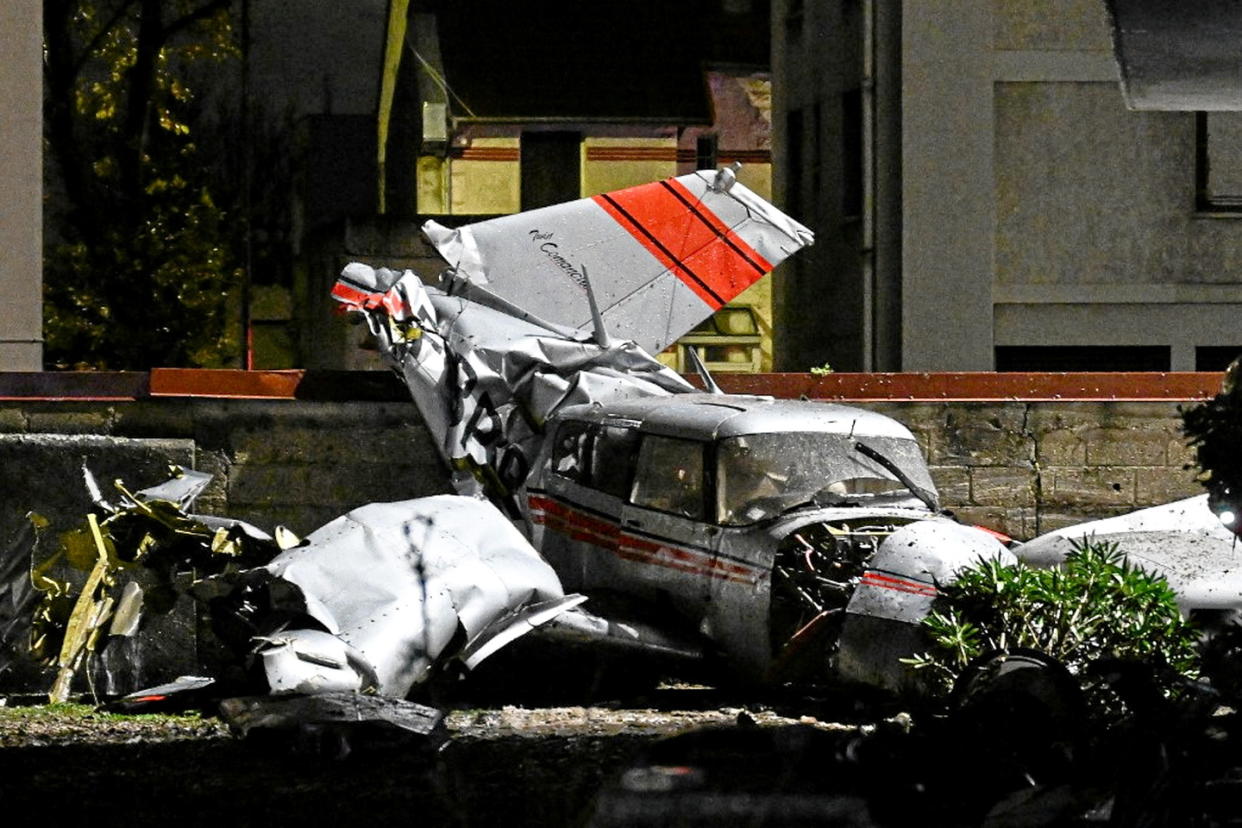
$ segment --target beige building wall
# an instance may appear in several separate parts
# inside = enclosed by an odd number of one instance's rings
[[[774,125],[777,130],[776,191],[783,205],[800,204],[822,241],[780,276],[777,343],[794,342],[808,352],[817,334],[867,345],[869,317],[880,330],[886,302],[899,306],[901,371],[990,370],[998,349],[1049,346],[1155,346],[1168,349],[1171,370],[1195,370],[1198,346],[1242,347],[1242,210],[1199,208],[1196,187],[1204,169],[1195,114],[1126,110],[1103,0],[862,0],[849,6],[863,21],[841,16],[846,6],[777,0],[773,4]],[[876,229],[873,248],[851,238],[851,224],[832,212],[841,192],[840,147],[843,115],[837,96],[871,67],[876,91],[874,119],[864,125]],[[801,110],[803,177],[795,182],[789,174],[788,119]],[[1231,162],[1242,182],[1242,154],[1212,151],[1215,175]],[[876,257],[873,282],[851,262]],[[820,312],[814,327],[795,327],[815,302]],[[849,305],[871,285],[875,293],[860,308]],[[867,14],[876,43],[866,50]],[[883,279],[895,255],[897,279]],[[897,182],[894,197],[884,195],[889,178]],[[899,26],[884,28],[890,15],[900,16]],[[801,46],[788,33],[805,29]]]
[[[995,90],[996,198],[994,328],[997,345],[1040,345],[1053,334],[1060,344],[1170,346],[1172,370],[1194,370],[1196,346],[1242,346],[1242,214],[1200,212],[1196,207],[1196,134],[1194,113],[1140,112],[1125,109],[1102,3],[1073,0],[997,2],[995,24],[998,54]]]
[[[0,201],[0,311],[0,370],[36,371],[42,368],[42,4],[36,0],[8,0],[0,5],[0,83]]]
[[[907,0],[905,7],[906,92],[904,96],[905,369],[991,368],[991,347],[1062,345],[1168,346],[1172,370],[1194,370],[1196,346],[1242,345],[1242,215],[1196,211],[1196,134],[1194,113],[1129,112],[1124,105],[1103,2],[1096,0],[994,0],[957,4],[953,21],[939,5]]]

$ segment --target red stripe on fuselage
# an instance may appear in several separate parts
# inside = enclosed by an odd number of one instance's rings
[[[749,584],[753,584],[759,579],[754,568],[721,561],[708,552],[664,544],[622,532],[618,524],[586,514],[553,500],[531,495],[528,499],[532,521],[576,541],[585,542],[625,560],[659,566],[691,574]]]
[[[917,581],[883,575],[875,572],[870,571],[863,574],[862,582],[871,586],[899,591],[931,597],[935,597],[938,593],[934,586]]]
[[[687,189],[675,181],[659,182],[596,196],[592,199],[714,311],[743,291],[773,267],[726,225]]]

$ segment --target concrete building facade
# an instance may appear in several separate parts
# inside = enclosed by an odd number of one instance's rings
[[[836,370],[1216,370],[1242,349],[1242,223],[1228,182],[1241,168],[1234,113],[1128,111],[1120,92],[1105,3],[1100,0],[964,0],[950,4],[925,0],[774,0],[772,18],[775,192],[787,210],[819,233],[815,252],[777,275],[777,368],[798,371],[827,360]]]
[[[0,62],[0,183],[0,304],[0,371],[39,371],[42,366],[42,6],[38,0],[10,0],[0,6],[0,51],[6,58]]]

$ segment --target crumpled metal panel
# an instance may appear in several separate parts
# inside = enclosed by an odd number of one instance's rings
[[[482,492],[490,469],[512,470],[503,481],[493,480],[488,493],[502,494],[519,486],[539,448],[542,423],[562,406],[588,402],[609,402],[636,397],[695,391],[694,387],[632,343],[614,339],[608,346],[560,337],[537,325],[428,286],[409,270],[402,275],[356,263],[347,266],[332,295],[348,307],[364,314],[386,357],[402,374],[432,434],[443,436],[439,448],[456,472],[455,485],[463,495]]]
[[[848,604],[837,656],[837,669],[842,678],[897,692],[911,683],[911,673],[900,659],[912,657],[927,647],[920,623],[930,614],[939,584],[951,583],[957,572],[984,559],[995,559],[1007,565],[1017,562],[1014,556],[994,537],[976,528],[948,522],[924,521],[907,524],[885,539],[871,560]]]
[[[1116,61],[1119,67],[1125,100],[1130,109],[1183,111],[1242,110],[1242,53],[1239,49],[1239,38],[1242,33],[1242,6],[1233,0],[1196,0],[1192,2],[1169,2],[1165,0],[1106,0]]]
[[[570,607],[555,573],[522,536],[490,503],[448,495],[393,503],[372,504],[356,509],[308,535],[304,544],[279,554],[264,569],[299,589],[307,613],[328,632],[296,630],[270,636],[263,655],[273,690],[308,692],[364,689],[349,662],[358,660],[374,673],[376,691],[385,696],[404,697],[463,630],[465,647],[479,647],[481,638],[500,633],[507,616],[529,606],[559,601]],[[343,648],[325,639],[336,637]]]
[[[1041,567],[1058,566],[1082,539],[1116,543],[1131,563],[1166,579],[1183,609],[1236,609],[1242,606],[1242,549],[1233,533],[1208,507],[1208,495],[1204,494],[1171,503],[1143,509],[1127,514],[1058,529],[1015,547],[1013,553],[1024,563]]]
[[[588,278],[610,333],[633,341],[652,354],[660,351],[771,270],[793,252],[812,243],[813,234],[735,180],[732,170],[704,170],[674,178],[452,229],[428,221],[423,230],[463,283],[463,295],[486,302],[492,297],[532,310],[541,320],[585,332],[591,330],[592,318],[586,296]]]

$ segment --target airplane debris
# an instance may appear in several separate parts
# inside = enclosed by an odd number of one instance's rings
[[[902,526],[916,522],[954,523],[941,513],[920,448],[908,430],[883,415],[843,406],[712,393],[705,396],[651,357],[814,237],[806,229],[736,182],[735,170],[706,171],[450,230],[429,223],[423,229],[449,265],[438,290],[408,271],[402,275],[356,263],[346,267],[332,294],[346,309],[362,314],[392,368],[401,373],[464,493],[484,493],[527,533],[568,589],[586,594],[590,601],[542,629],[543,636],[596,634],[599,648],[640,646],[719,666],[745,680],[781,681],[830,674],[850,598],[869,576],[877,589],[894,592],[892,603],[923,602],[934,576],[951,578],[952,566],[917,568],[925,583],[917,594],[889,574],[866,575],[870,560]],[[962,528],[972,553],[1002,555],[1003,545],[976,529]],[[954,563],[959,536],[948,531],[940,546]],[[917,639],[919,612],[900,617]]]

